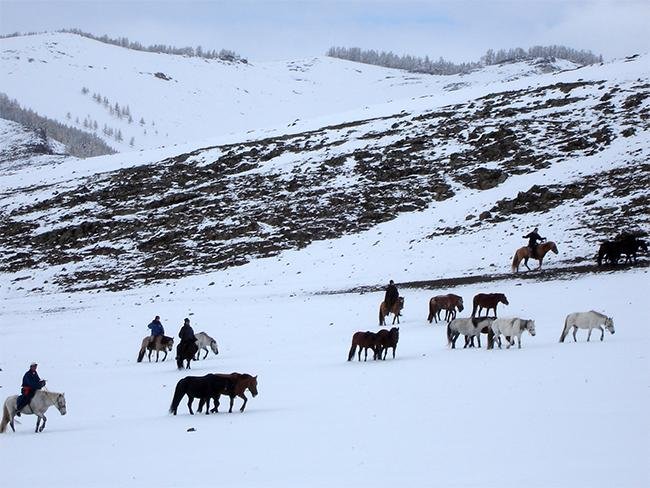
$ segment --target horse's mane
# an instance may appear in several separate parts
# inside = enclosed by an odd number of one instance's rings
[[[607,317],[606,315],[596,311],[592,310],[589,312],[592,313],[596,315],[600,318],[606,319]]]

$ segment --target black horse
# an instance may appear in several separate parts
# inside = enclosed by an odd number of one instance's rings
[[[231,378],[214,374],[208,374],[202,377],[188,376],[178,381],[170,407],[169,412],[176,416],[178,406],[182,398],[186,395],[188,396],[188,408],[191,415],[193,415],[192,405],[194,398],[200,398],[200,405],[207,401],[209,407],[210,399],[214,399],[217,406],[220,394],[229,395],[234,394],[235,388],[235,381]],[[209,408],[206,408],[206,414],[209,414]]]
[[[176,361],[178,369],[183,369],[183,360],[186,360],[186,364],[185,369],[191,369],[190,364],[191,360],[193,360],[199,349],[197,344],[193,341],[182,341],[177,347],[177,352]]]
[[[608,263],[612,265],[617,265],[623,254],[626,256],[625,261],[627,263],[636,262],[637,254],[640,251],[647,253],[648,249],[646,242],[640,239],[635,234],[623,233],[614,240],[608,241],[603,241],[600,246],[597,256],[597,262],[598,266]]]

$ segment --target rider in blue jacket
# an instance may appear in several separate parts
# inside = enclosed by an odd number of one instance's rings
[[[21,392],[17,399],[17,410],[16,415],[20,417],[20,410],[30,403],[36,392],[38,390],[45,386],[46,380],[41,380],[36,370],[37,368],[37,363],[31,363],[30,367],[23,377]]]
[[[151,336],[155,342],[156,349],[160,349],[161,341],[164,334],[164,328],[160,320],[160,316],[156,316],[152,322],[148,326],[149,329],[151,329]]]

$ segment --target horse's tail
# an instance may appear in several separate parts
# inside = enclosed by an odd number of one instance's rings
[[[570,329],[570,327],[568,321],[569,317],[567,315],[567,318],[565,320],[564,328],[561,335],[559,342],[561,343],[564,342],[565,339],[568,334],[568,332]]]
[[[432,321],[434,317],[435,312],[434,309],[434,301],[432,297],[429,302],[429,314],[427,319],[429,323],[432,323]]]
[[[357,346],[353,339],[353,341],[349,352],[348,359],[348,361],[351,361],[353,358],[356,351],[356,348]]]
[[[451,322],[449,322],[447,326],[447,332],[446,330],[448,342],[448,347],[451,346],[452,342],[452,334],[453,336],[450,326]]]
[[[137,362],[141,362],[146,352],[147,346],[149,343],[150,339],[151,338],[147,337],[143,339],[141,346],[141,348],[138,355]]]
[[[172,401],[170,407],[169,412],[176,415],[178,406],[185,393],[184,389],[185,377],[177,383]]]
[[[512,272],[517,272],[519,266],[520,260],[518,256],[518,251],[515,251],[515,253],[513,257],[512,266]]]
[[[7,426],[10,421],[10,413],[7,405],[5,401],[5,403],[3,407],[3,413],[2,420],[0,423],[0,433],[5,433],[6,429]]]
[[[385,325],[383,309],[384,305],[384,303],[383,301],[381,305],[380,303],[379,312],[379,324],[380,326]]]

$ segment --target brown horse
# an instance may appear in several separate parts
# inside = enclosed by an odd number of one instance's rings
[[[521,261],[523,260],[526,267],[529,271],[531,270],[527,264],[529,259],[532,258],[530,248],[526,247],[520,247],[515,253],[512,263],[512,272],[518,272]],[[551,251],[558,255],[558,250],[556,244],[552,241],[547,241],[537,246],[535,259],[539,261],[538,270],[541,269],[543,260],[547,252]]]
[[[367,361],[368,349],[372,349],[373,353],[373,359],[378,359],[378,350],[380,346],[377,333],[369,331],[358,331],[353,334],[351,346],[348,357],[348,361],[352,360],[355,354],[357,346],[359,347],[358,354],[358,361],[360,361],[362,349],[365,351],[364,361]]]
[[[235,397],[241,397],[244,401],[240,409],[240,412],[244,412],[247,402],[247,398],[245,394],[246,389],[250,391],[253,397],[258,396],[257,383],[257,376],[253,376],[249,374],[233,372],[229,374],[217,374],[216,376],[222,377],[234,381],[234,389],[228,392],[221,394],[228,394],[230,401],[229,413],[232,413],[233,406]],[[215,401],[215,407],[211,412],[218,412],[219,401]]]
[[[479,293],[473,297],[473,308],[471,316],[473,317],[477,316],[476,312],[478,311],[478,317],[484,307],[486,310],[486,316],[488,315],[490,310],[494,309],[494,317],[497,317],[496,310],[498,303],[503,303],[506,305],[510,305],[505,295],[501,293],[495,293],[487,294]]]
[[[453,294],[436,296],[430,299],[429,304],[429,311],[428,320],[430,324],[434,318],[437,323],[440,318],[440,313],[443,309],[446,311],[444,320],[448,322],[456,318],[456,308],[460,312],[464,310],[462,297]]]
[[[378,346],[377,345],[378,359],[385,360],[389,348],[393,349],[392,353],[394,359],[397,344],[399,340],[399,327],[394,327],[389,330],[385,329],[381,329],[377,334],[376,333]],[[381,356],[383,351],[383,357]]]
[[[167,356],[168,351],[172,351],[174,339],[172,337],[162,336],[158,348],[154,336],[147,336],[142,341],[140,350],[137,358],[137,362],[141,362],[147,350],[149,351],[148,356],[148,360],[151,361],[151,355],[153,351],[156,351],[156,363],[159,359],[159,352],[163,350],[164,354],[162,361],[165,361]]]
[[[397,301],[393,305],[389,311],[384,302],[380,303],[379,316],[379,325],[381,326],[385,325],[385,317],[392,313],[394,314],[393,323],[394,325],[396,320],[399,325],[400,321],[399,318],[401,310],[404,308],[404,297],[398,297]]]

